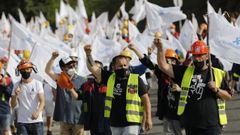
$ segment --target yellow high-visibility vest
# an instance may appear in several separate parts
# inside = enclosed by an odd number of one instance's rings
[[[138,94],[138,75],[136,74],[130,74],[129,78],[128,79],[126,94],[126,117],[128,122],[142,123],[143,113],[143,105],[140,98]],[[106,92],[104,117],[106,118],[110,118],[112,105],[112,99],[114,98],[113,93],[114,86],[115,82],[116,75],[114,72],[109,78],[107,84],[107,92]]]
[[[188,67],[185,72],[183,76],[183,77],[181,85],[182,90],[180,96],[179,102],[178,105],[178,109],[177,113],[178,115],[182,115],[185,109],[185,104],[186,106],[187,102],[188,93],[191,82],[194,72],[194,67]],[[224,100],[218,98],[217,100],[218,106],[219,117],[219,121],[221,125],[226,125],[227,123],[227,116],[225,110],[225,104]],[[215,68],[213,68],[215,81],[217,89],[218,88],[222,85],[221,84],[223,78],[226,74],[227,73],[219,69]]]

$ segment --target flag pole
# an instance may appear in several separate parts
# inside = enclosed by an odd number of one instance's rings
[[[32,55],[33,50],[34,50],[36,45],[37,45],[37,43],[36,41],[33,45],[33,48],[31,50],[29,58],[30,59]]]
[[[212,63],[210,50],[211,48],[210,49],[209,36],[209,30],[210,26],[209,13],[207,16],[208,29],[207,27],[207,38],[208,52],[208,56],[210,71],[210,80],[213,81],[213,76],[212,67]]]
[[[10,36],[10,39],[8,47],[8,58],[5,69],[6,73],[5,71],[5,76],[7,73],[7,71],[6,71],[8,67],[11,53],[11,45],[12,39],[12,35],[13,31],[12,33],[13,26],[13,22],[11,22]]]

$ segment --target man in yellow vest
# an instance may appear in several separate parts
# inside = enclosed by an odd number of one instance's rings
[[[107,85],[107,89],[105,102],[105,106],[104,117],[109,118],[111,129],[113,135],[139,135],[140,127],[142,120],[144,110],[146,113],[146,121],[145,126],[146,130],[152,129],[151,108],[150,101],[144,84],[142,80],[137,74],[130,73],[129,67],[129,63],[125,57],[119,55],[113,58],[112,65],[114,72],[108,71],[103,70],[96,66],[91,56],[91,46],[87,44],[84,48],[87,56],[87,64],[88,68],[98,80]]]
[[[158,64],[160,69],[170,77],[174,79],[177,84],[182,88],[179,101],[177,114],[181,116],[184,124],[187,135],[220,135],[220,125],[224,125],[227,124],[227,119],[225,111],[225,105],[224,100],[228,100],[231,99],[232,94],[230,90],[227,85],[225,78],[225,72],[219,69],[215,68],[210,69],[210,67],[207,63],[208,57],[208,48],[203,41],[196,41],[191,47],[192,58],[193,62],[193,66],[188,67],[184,66],[178,66],[167,64],[164,56],[162,44],[160,39],[155,38],[154,43],[158,49]],[[213,72],[212,80],[210,76],[210,70],[214,71]]]

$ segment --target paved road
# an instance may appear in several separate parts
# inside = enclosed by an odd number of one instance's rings
[[[233,99],[227,102],[227,109],[228,121],[228,125],[225,127],[223,132],[222,135],[240,135],[240,95],[235,94],[233,97]],[[158,118],[154,116],[154,115],[156,111],[157,101],[157,96],[156,98],[157,92],[156,87],[155,87],[150,91],[150,95],[152,107],[153,124],[153,129],[146,133],[144,134],[149,135],[159,135],[163,134],[162,132],[163,128],[162,121],[158,120]],[[59,126],[56,122],[53,128],[53,134],[55,135],[59,135]],[[157,84],[153,85],[156,86],[156,85]]]

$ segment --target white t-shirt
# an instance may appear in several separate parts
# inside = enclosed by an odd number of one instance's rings
[[[44,94],[43,88],[43,84],[39,81],[34,79],[29,83],[23,83],[25,82],[20,83],[20,82],[15,83],[14,88],[12,92],[12,95],[15,95],[15,90],[17,86],[20,86],[21,91],[18,98],[18,106],[19,104],[17,115],[17,122],[22,123],[30,123],[43,122],[42,116],[42,112],[41,111],[37,119],[33,120],[31,119],[33,112],[35,112],[37,110],[39,103],[39,98],[38,94],[40,94],[40,93]]]

